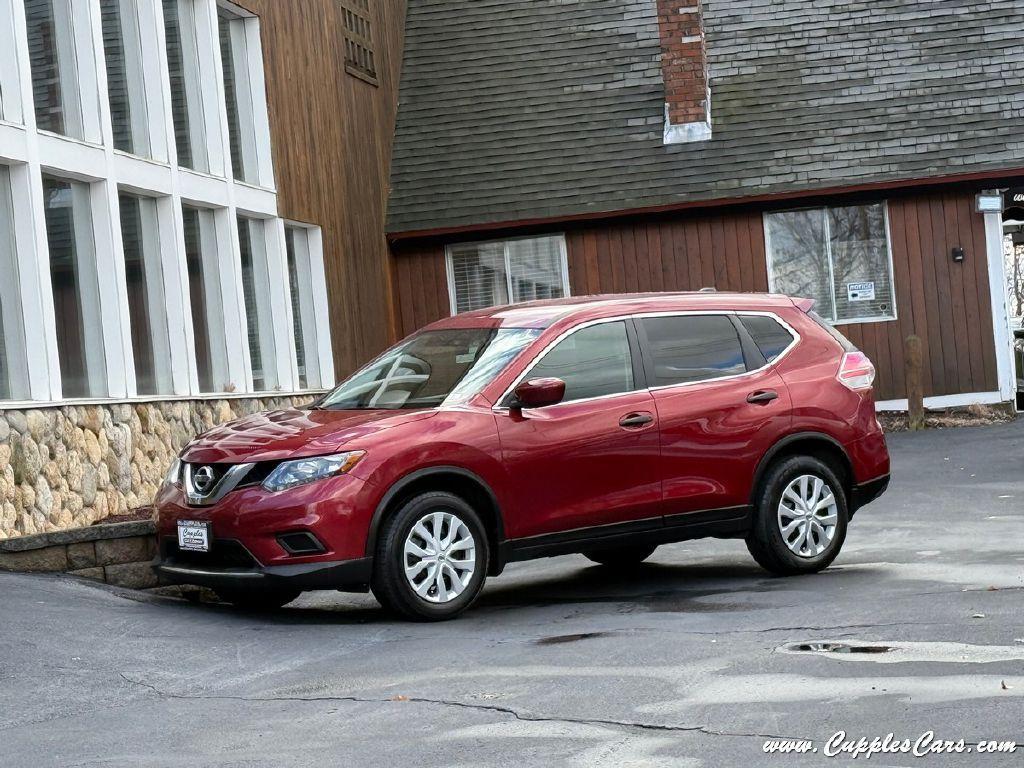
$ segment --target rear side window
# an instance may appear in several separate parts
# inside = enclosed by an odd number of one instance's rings
[[[542,357],[529,372],[527,378],[555,377],[563,380],[567,386],[563,402],[633,391],[635,387],[630,349],[625,323],[621,321],[614,321],[584,328],[565,338]]]
[[[735,327],[729,317],[722,315],[686,315],[667,317],[643,318],[641,322],[646,335],[653,364],[650,386],[665,386],[681,383],[713,379],[746,372],[746,368],[740,340]]]
[[[794,338],[790,332],[776,320],[767,316],[744,315],[739,318],[768,362],[774,361],[792,342]]]
[[[831,335],[841,346],[846,352],[858,351],[856,346],[849,341],[843,334],[816,312],[810,310],[807,315]]]

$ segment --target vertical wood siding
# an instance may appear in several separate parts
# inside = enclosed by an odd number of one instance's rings
[[[322,226],[334,359],[339,377],[388,345],[393,335],[388,251],[384,231],[392,139],[402,55],[405,0],[374,0],[372,30],[379,83],[377,87],[345,72],[343,7],[339,0],[235,0],[260,17],[279,211],[283,218]]]
[[[986,258],[983,216],[974,212],[974,190],[956,190],[889,199],[888,206],[898,320],[844,325],[839,329],[870,356],[878,368],[877,399],[905,398],[904,339],[912,333],[922,337],[926,373],[924,385],[925,396],[997,390],[997,379]],[[712,285],[720,290],[767,291],[768,283],[762,211],[750,210],[592,224],[565,230],[572,295],[670,290],[695,290]],[[394,250],[396,326],[403,335],[450,313],[442,244],[427,244]],[[951,250],[958,245],[965,249],[967,259],[959,264],[952,261]]]

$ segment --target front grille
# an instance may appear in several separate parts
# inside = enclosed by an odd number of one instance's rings
[[[185,465],[185,471],[194,473],[203,467],[207,467],[212,473],[213,479],[211,489],[220,483],[226,473],[235,465],[224,463],[211,463],[207,464],[199,463],[190,463]]]
[[[239,541],[228,539],[213,539],[209,552],[180,551],[176,537],[164,537],[161,543],[161,559],[163,564],[214,570],[250,570],[259,567],[259,563]]]

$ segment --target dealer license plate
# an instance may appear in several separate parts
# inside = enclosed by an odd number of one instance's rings
[[[210,523],[206,521],[179,520],[177,524],[178,528],[178,544],[180,550],[185,551],[208,552],[210,547]]]

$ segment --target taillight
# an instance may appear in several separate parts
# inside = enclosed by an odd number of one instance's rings
[[[857,350],[844,353],[837,375],[838,380],[849,389],[854,390],[868,389],[872,386],[875,376],[875,367],[863,352]]]

